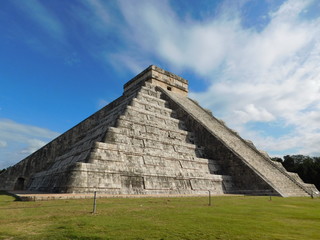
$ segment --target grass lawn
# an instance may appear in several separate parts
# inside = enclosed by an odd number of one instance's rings
[[[204,197],[119,199],[97,199],[97,214],[91,214],[93,200],[57,200],[38,202],[15,202],[13,197],[0,193],[0,239],[160,239],[193,239],[197,240],[208,239],[218,239],[225,240],[232,239],[255,240],[274,239],[285,240],[289,239],[296,240],[303,240],[320,239],[320,199],[302,198],[287,198],[273,197],[271,202],[268,197],[234,196],[222,196],[212,197],[212,206],[208,206],[208,199]]]

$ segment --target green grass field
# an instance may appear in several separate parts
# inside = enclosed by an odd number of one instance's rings
[[[14,201],[13,197],[0,193],[0,239],[169,239],[194,239],[198,240],[207,239],[219,239],[224,240],[231,239],[258,240],[263,239],[300,240],[320,239],[320,199],[302,198],[286,198],[272,197],[271,201],[266,197],[236,196],[222,196],[212,197],[212,206],[208,206],[208,199],[204,197],[170,198],[108,199],[97,199],[97,214],[91,214],[93,199],[81,200],[60,200],[37,202],[24,202]]]

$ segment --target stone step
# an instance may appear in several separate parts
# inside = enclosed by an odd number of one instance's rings
[[[130,138],[126,136],[121,134],[108,132],[107,138],[106,138],[108,142],[110,142],[118,144],[122,144],[128,146],[136,147],[145,148],[145,151],[152,151],[156,149],[158,150],[165,151],[168,153],[182,153],[197,156],[202,156],[202,150],[200,147],[199,149],[193,144],[187,144],[181,143],[178,141],[175,142],[175,145],[173,145],[168,141],[159,139],[157,140],[151,138],[135,137]]]
[[[91,150],[91,146],[90,145],[89,149],[85,149],[85,148],[73,153],[72,155],[68,153],[57,158],[51,168],[60,168],[69,164],[82,161],[83,162],[86,160],[89,155]]]
[[[92,158],[96,158],[98,154],[104,154],[103,158],[109,159],[107,158],[117,158],[122,153],[126,155],[139,156],[143,156],[151,158],[152,157],[156,158],[160,158],[166,161],[189,161],[194,162],[205,165],[209,163],[213,165],[220,165],[217,161],[211,159],[201,158],[189,154],[183,153],[182,154],[174,152],[166,152],[156,149],[151,149],[151,151],[148,149],[143,149],[128,145],[124,144],[105,143],[101,142],[96,142],[92,151]]]
[[[147,95],[148,95],[158,98],[160,98],[161,93],[158,91],[156,91],[154,87],[150,88],[145,86],[142,86],[140,90],[138,91]]]
[[[168,117],[172,117],[175,115],[174,111],[168,108],[153,104],[149,103],[145,101],[134,98],[132,100],[130,105],[137,108],[153,113],[155,115],[165,116]]]
[[[122,156],[122,162],[110,161],[101,161],[93,159],[92,163],[97,166],[97,171],[103,171],[111,173],[122,172],[129,172],[135,175],[145,175],[156,176],[160,175],[167,176],[176,177],[180,179],[196,179],[194,178],[203,179],[201,178],[209,179],[217,181],[220,180],[227,179],[227,177],[222,175],[212,174],[208,171],[208,167],[202,164],[197,163],[197,166],[193,165],[194,168],[184,168],[181,164],[182,161],[166,160],[161,161],[163,162],[157,161],[156,163],[161,163],[165,165],[156,165],[155,162],[150,162],[150,157],[134,156]]]
[[[149,82],[145,82],[143,86],[143,87],[148,88],[155,90],[156,88],[156,86]]]
[[[90,163],[100,164],[100,166],[112,167],[115,162],[119,167],[119,164],[128,164],[131,166],[135,166],[142,170],[142,166],[154,169],[160,168],[167,169],[167,168],[172,169],[181,169],[181,171],[187,170],[189,173],[192,172],[197,175],[197,174],[204,173],[211,175],[223,175],[220,173],[211,173],[208,167],[208,164],[204,164],[199,162],[182,160],[175,159],[156,156],[127,155],[122,153],[119,153],[118,157],[114,157],[117,153],[109,153],[107,157],[103,154],[91,153]]]
[[[113,102],[100,110],[83,121],[76,126],[80,127],[84,123],[86,123],[86,125],[91,125],[90,128],[94,128],[98,125],[103,124],[106,122],[111,122],[109,121],[113,120],[123,113],[127,106],[132,100],[136,95],[137,94],[131,94],[131,95],[127,97],[120,100],[121,98],[118,99]]]
[[[192,170],[180,169],[179,168],[175,169],[169,167],[157,166],[151,167],[147,165],[142,165],[137,168],[133,165],[131,166],[123,162],[116,163],[107,165],[103,165],[96,163],[77,163],[76,171],[99,172],[106,174],[120,174],[120,175],[124,174],[128,175],[129,172],[133,176],[159,177],[167,177],[174,178],[182,180],[190,180],[195,179],[199,180],[226,181],[230,181],[233,179],[227,175],[218,175],[210,174],[207,172],[201,172]]]
[[[85,172],[88,176],[92,175],[96,176],[89,182],[84,185],[86,191],[91,188],[91,190],[101,190],[105,191],[110,189],[119,190],[121,194],[127,193],[131,193],[136,189],[141,194],[153,192],[160,193],[161,190],[164,193],[168,194],[168,191],[183,193],[189,192],[190,193],[194,193],[197,191],[206,191],[210,190],[216,194],[223,194],[222,184],[221,180],[203,179],[180,179],[174,176],[163,176],[159,175],[155,176],[151,175],[147,176],[135,175],[123,175],[114,173],[107,173],[96,171],[84,166],[77,171]],[[77,188],[82,188],[81,183],[77,185]],[[77,189],[78,192],[82,190]],[[106,178],[107,175],[110,178]]]
[[[170,117],[164,116],[140,109],[133,106],[128,106],[123,116],[119,117],[119,119],[123,119],[124,117],[128,117],[128,119],[132,119],[136,121],[139,121],[144,124],[155,126],[159,126],[164,127],[164,126],[181,129],[182,130],[187,130],[185,125],[184,122],[174,118]]]
[[[114,122],[117,117],[123,112],[127,105],[132,100],[135,95],[131,94],[130,98],[129,96],[125,101],[123,101],[116,107],[110,111],[108,113],[105,117],[101,117],[101,121],[100,124],[96,125],[97,126],[91,128],[89,131],[85,132],[82,134],[83,138],[79,140],[76,144],[71,146],[76,148],[81,146],[86,142],[91,140],[92,139],[95,141],[100,141],[102,136],[104,136],[106,130],[108,126],[110,126],[114,125]],[[148,96],[151,98],[157,99],[157,98],[144,94],[142,95]],[[160,102],[162,101],[159,98]]]
[[[188,134],[183,133],[183,134],[171,131],[166,131],[158,128],[152,127],[147,127],[139,125],[131,125],[130,128],[124,127],[110,127],[106,135],[105,141],[114,141],[117,136],[120,140],[126,138],[133,142],[137,139],[142,140],[151,141],[161,142],[161,143],[165,142],[165,144],[179,145],[188,146],[194,148],[198,148],[194,144],[190,142],[188,138]],[[148,146],[143,144],[140,146]],[[128,144],[129,142],[125,142]]]
[[[177,140],[188,143],[194,143],[194,134],[191,132],[184,131],[184,130],[168,128],[167,125],[160,126],[156,125],[150,126],[152,125],[142,124],[140,121],[138,122],[128,118],[123,118],[118,123],[118,124],[117,128],[113,128],[111,127],[108,129],[118,129],[116,130],[112,130],[130,137],[138,136],[143,137],[152,136],[155,138],[169,138],[167,139]]]
[[[157,105],[161,107],[166,107],[167,104],[166,101],[157,97],[151,96],[142,92],[139,92],[136,97],[137,99],[141,101],[151,103],[149,104]]]
[[[93,142],[103,140],[101,139],[105,134],[105,133],[109,126],[114,126],[117,118],[125,111],[126,107],[134,96],[133,94],[131,97],[121,102],[117,106],[106,113],[104,113],[103,109],[96,113],[97,117],[100,120],[98,121],[89,118],[82,122],[86,122],[86,125],[91,125],[91,127],[86,129],[83,129],[83,131],[79,130],[79,133],[76,138],[73,139],[75,143],[69,146],[70,149],[77,148],[86,145],[86,142],[90,141],[89,145]]]
[[[97,141],[101,141],[104,139],[102,139],[105,135],[107,130],[112,124],[110,123],[108,124],[99,126],[93,131],[88,132],[86,136],[81,139],[77,140],[79,141],[72,145],[70,145],[70,148],[78,148],[82,147],[87,144],[91,145],[90,144]]]
[[[149,119],[148,120],[148,116],[145,116],[145,118],[141,118],[130,113],[133,115],[128,115],[120,116],[117,121],[116,126],[117,127],[132,129],[132,125],[138,128],[143,130],[144,128],[149,130],[145,130],[147,131],[153,131],[154,129],[158,129],[164,131],[176,133],[176,134],[192,136],[194,137],[192,133],[187,130],[184,123],[181,121],[177,121],[174,119],[167,119],[160,122],[155,122]]]
[[[285,195],[291,196],[291,192],[295,192],[295,194],[294,195],[299,193],[300,195],[301,196],[306,195],[307,197],[307,193],[298,185],[297,184],[295,180],[287,172],[280,168],[278,168],[276,164],[270,160],[269,161],[265,161],[258,163],[256,163],[256,167],[258,167],[260,172],[267,176],[273,184],[277,184],[277,186],[281,192]]]

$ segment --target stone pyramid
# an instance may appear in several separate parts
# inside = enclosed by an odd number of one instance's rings
[[[286,171],[280,163],[271,161],[267,154],[256,149],[252,143],[241,138],[237,133],[225,126],[223,122],[217,119],[187,96],[188,92],[188,83],[185,79],[152,65],[124,85],[123,95],[20,162],[9,168],[0,175],[0,189],[11,190],[24,190],[59,193],[87,193],[96,191],[109,194],[202,194],[210,191],[214,194],[255,194],[289,196],[304,196],[313,195],[318,192],[314,185],[306,184],[295,174]]]

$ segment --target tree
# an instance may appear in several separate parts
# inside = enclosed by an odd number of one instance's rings
[[[318,189],[320,189],[320,157],[313,157],[301,155],[287,155],[282,158],[285,159],[281,162],[287,171],[288,171],[297,173],[304,182],[309,183],[315,184]],[[275,161],[279,161],[279,158],[274,158],[273,160]]]
[[[283,163],[283,162],[282,158],[276,157],[271,158],[272,160],[278,162]]]

